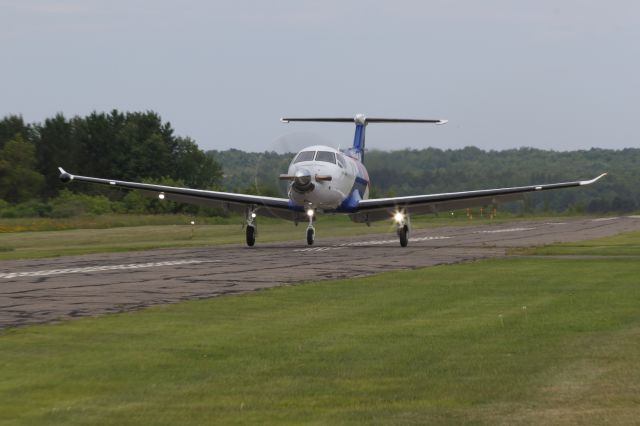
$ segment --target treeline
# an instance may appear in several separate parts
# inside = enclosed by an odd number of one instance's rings
[[[254,153],[232,150],[203,152],[190,137],[176,136],[171,125],[154,112],[120,112],[115,110],[109,113],[93,113],[87,116],[67,118],[60,114],[41,123],[27,123],[19,116],[8,116],[0,120],[0,217],[49,216],[61,217],[82,214],[160,212],[164,213],[219,214],[215,211],[146,198],[135,192],[115,190],[96,185],[77,183],[65,187],[58,179],[58,165],[75,174],[207,189],[214,189],[286,197],[286,183],[278,181],[278,174],[285,173],[294,154],[279,154],[274,152]],[[568,152],[549,151],[527,148],[499,151],[485,151],[472,147],[454,150],[428,149],[385,152],[374,150],[367,152],[365,159],[372,181],[371,197],[378,197],[447,192],[534,184],[593,178],[601,172],[610,173],[605,179],[589,187],[532,194],[523,202],[501,207],[516,212],[628,212],[640,209],[640,187],[639,183],[640,149],[634,148],[619,150],[596,149]]]
[[[136,195],[97,186],[77,183],[69,187],[71,191],[102,197],[94,199],[82,195],[74,197],[61,183],[58,179],[58,165],[75,174],[105,177],[124,180],[143,181],[202,188],[215,188],[220,184],[222,173],[220,165],[210,156],[205,154],[192,139],[175,135],[170,123],[162,121],[159,115],[153,112],[120,112],[115,110],[109,113],[93,113],[85,117],[66,118],[61,113],[40,123],[25,123],[21,116],[8,116],[0,120],[0,215],[9,216],[34,215],[70,215],[65,205],[76,205],[76,211],[94,213],[107,211],[124,212],[167,211],[175,211],[185,208],[171,203],[161,206]],[[56,202],[62,196],[63,200]]]
[[[372,181],[371,197],[381,197],[448,192],[558,182],[592,178],[603,172],[609,172],[608,176],[594,185],[580,188],[529,194],[523,203],[514,203],[501,207],[514,212],[583,212],[594,213],[635,211],[640,208],[640,149],[632,148],[621,150],[593,149],[580,151],[560,152],[526,148],[498,151],[486,151],[473,147],[467,147],[463,149],[449,150],[431,148],[419,150],[381,151],[373,150],[366,153],[365,162]],[[277,177],[279,173],[285,173],[293,154],[261,153],[247,153],[236,150],[207,152],[224,165],[224,189],[231,191],[246,189],[267,195],[282,195],[283,191],[278,185]]]

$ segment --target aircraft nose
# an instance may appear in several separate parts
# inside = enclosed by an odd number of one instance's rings
[[[314,185],[311,179],[311,172],[305,169],[299,169],[295,172],[292,186],[295,191],[299,193],[305,193],[310,191],[314,189]]]

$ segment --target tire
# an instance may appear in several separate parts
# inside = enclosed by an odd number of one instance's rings
[[[408,243],[408,226],[404,225],[403,227],[398,230],[398,233],[401,247],[407,247]]]
[[[308,228],[307,230],[306,237],[308,246],[309,245],[313,245],[315,238],[315,230],[312,228]]]
[[[246,230],[246,240],[247,246],[251,246],[250,247],[255,245],[256,237],[256,230],[254,226],[252,225],[247,225]]]

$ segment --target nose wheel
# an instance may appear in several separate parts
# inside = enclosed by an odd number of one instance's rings
[[[307,208],[307,215],[309,219],[309,222],[306,233],[307,244],[309,245],[313,245],[315,238],[315,230],[313,226],[313,224],[315,212],[313,208],[309,208],[308,210]]]

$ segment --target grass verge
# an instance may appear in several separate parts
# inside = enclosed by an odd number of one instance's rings
[[[576,242],[547,245],[542,247],[520,248],[513,250],[510,254],[533,255],[560,256],[617,256],[640,257],[640,232],[631,232],[598,239]]]
[[[383,274],[367,278],[315,283],[237,296],[156,307],[142,311],[51,325],[4,330],[0,338],[0,421],[28,424],[301,424],[383,424],[631,424],[640,417],[640,315],[639,263],[615,255],[592,260],[539,257],[504,259]]]
[[[152,216],[105,215],[93,217],[82,217],[70,219],[34,219],[33,223],[26,219],[0,219],[0,261],[98,253],[120,252],[161,248],[178,248],[228,244],[243,244],[245,239],[241,219],[237,217],[223,218],[195,218],[178,215]],[[321,216],[316,223],[317,238],[387,233],[395,239],[394,225],[389,221],[375,222],[368,226],[351,222],[345,215],[332,216]],[[296,227],[293,223],[274,219],[258,218],[258,244],[271,242],[297,240],[304,241],[306,223]],[[482,218],[468,219],[464,216],[450,217],[423,216],[412,219],[412,225],[415,230],[437,227],[475,225],[482,223],[500,223],[533,218],[515,218],[507,214],[494,219]],[[540,220],[550,220],[545,216],[535,216]],[[20,230],[15,232],[5,232],[9,229]],[[195,220],[197,225],[190,225],[191,220]],[[24,232],[29,230],[38,232]]]

